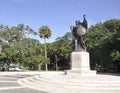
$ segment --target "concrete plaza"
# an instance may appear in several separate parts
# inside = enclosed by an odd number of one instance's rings
[[[41,72],[37,74],[37,75],[21,79],[20,79],[17,81],[20,85],[37,90],[44,91],[50,93],[120,93],[120,76],[115,74],[108,75],[104,74],[90,75],[92,76],[86,75],[81,75],[77,74],[69,75],[65,75],[64,72]]]

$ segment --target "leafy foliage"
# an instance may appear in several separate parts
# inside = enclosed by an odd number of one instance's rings
[[[119,67],[120,65],[120,38],[119,40],[120,36],[120,20],[116,19],[110,19],[112,20],[108,20],[103,23],[99,23],[94,26],[93,26],[88,29],[88,33],[85,35],[85,39],[88,49],[88,50],[91,54],[91,64],[92,69],[96,69],[95,68],[99,70],[105,71],[109,71],[109,72],[114,70],[115,71],[116,69],[113,69],[116,63]],[[117,69],[118,70],[116,71],[120,71],[120,69]],[[118,68],[117,66],[116,68]]]
[[[1,64],[2,62],[4,63],[2,66],[6,64],[9,66],[12,63],[21,65],[29,69],[33,70],[37,70],[39,66],[39,65],[43,65],[48,64],[48,69],[51,70],[60,70],[69,69],[70,67],[70,53],[73,51],[74,47],[74,40],[72,39],[72,35],[69,31],[63,36],[62,37],[58,37],[55,41],[51,43],[47,43],[47,47],[46,44],[46,38],[52,37],[51,36],[51,31],[49,27],[48,26],[44,26],[40,27],[38,32],[39,36],[45,40],[45,44],[42,44],[37,40],[30,38],[27,37],[27,35],[32,34],[36,35],[37,33],[30,28],[29,26],[25,26],[24,24],[20,24],[17,26],[9,27],[2,24],[0,24],[0,47],[2,47],[2,50],[0,54],[0,60]],[[96,69],[99,71],[116,72],[120,72],[120,20],[118,19],[110,19],[112,20],[108,20],[103,23],[98,23],[95,25],[90,27],[84,37],[85,42],[87,47],[87,50],[90,54],[90,61],[91,69]]]
[[[49,65],[51,69],[55,70],[56,68],[56,70],[60,69],[64,70],[62,69],[69,69],[70,67],[70,62],[69,64],[70,60],[70,54],[72,51],[72,34],[70,32],[66,33],[63,37],[58,37],[56,40],[56,41],[49,45],[49,47],[48,54],[51,60],[51,64]]]
[[[28,38],[27,40],[23,33],[23,32],[27,32],[25,31],[32,33],[34,33],[34,31],[27,26],[25,26],[22,24],[18,25],[17,27],[13,26],[15,27],[9,27],[11,28],[3,26],[0,32],[0,37],[2,38],[0,38],[3,43],[1,44],[2,48],[2,53],[1,51],[0,58],[2,62],[3,60],[4,64],[2,65],[6,65],[7,63],[8,68],[11,63],[18,64],[26,66],[28,66],[24,64],[27,64],[27,61],[25,61],[29,56],[29,58],[34,55],[38,56],[42,54],[36,54],[36,47],[38,43],[39,45],[39,41],[32,39]],[[31,60],[33,61],[34,60],[35,62],[35,59]],[[30,59],[28,63],[31,61]],[[3,28],[4,27],[6,28]]]
[[[43,26],[39,28],[39,36],[42,38],[47,38],[51,37],[51,31],[49,27],[47,26]]]

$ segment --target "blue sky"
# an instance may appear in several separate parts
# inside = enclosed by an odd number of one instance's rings
[[[120,0],[0,0],[0,24],[2,24],[10,26],[16,26],[21,23],[28,25],[36,31],[42,26],[45,25],[49,26],[52,32],[52,37],[46,42],[50,42],[55,41],[56,38],[59,37],[63,36],[66,32],[70,32],[70,25],[75,25],[75,20],[78,20],[83,21],[83,14],[86,14],[87,22],[88,20],[89,26],[92,25],[93,25],[99,22],[104,22],[105,20],[114,19],[112,18],[120,19]],[[40,40],[40,42],[44,42],[37,36],[33,38],[35,38]]]

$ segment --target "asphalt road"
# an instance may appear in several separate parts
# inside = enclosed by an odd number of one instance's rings
[[[0,75],[0,93],[48,93],[46,92],[45,92],[37,90],[32,89],[19,85],[17,82],[18,79],[23,78],[30,76],[32,76],[27,74],[23,74],[21,75]]]

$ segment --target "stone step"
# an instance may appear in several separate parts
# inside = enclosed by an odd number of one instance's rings
[[[75,87],[71,86],[73,87],[68,86],[64,86],[64,88],[64,89],[62,88],[62,90],[66,91],[64,90],[66,88],[68,88],[68,90],[71,89],[74,89],[72,88],[76,89],[78,89],[73,91],[74,90],[71,90],[71,92],[68,93],[80,93],[78,92],[83,93],[120,93],[120,88],[96,88],[92,87],[94,88],[88,87],[79,87],[73,86]],[[58,90],[56,86],[49,87],[51,86],[41,83],[42,84],[34,83],[30,83],[30,82],[28,79],[29,83],[27,81],[27,85],[33,86],[36,88],[34,89],[39,89],[45,91],[50,91],[48,92],[52,91],[50,92],[54,93],[52,92],[56,90],[56,93],[57,93],[57,90],[61,91],[60,90],[59,88]],[[23,83],[26,83],[26,79],[25,82]]]
[[[42,84],[43,87],[43,85],[46,86],[44,85],[49,86],[60,87],[58,88],[62,87],[61,88],[65,87],[70,88],[68,87],[72,88],[70,87],[77,88],[81,88],[79,87],[85,88],[83,87],[94,88],[92,89],[97,88],[103,88],[101,89],[105,88],[103,89],[107,88],[112,89],[110,88],[119,89],[120,87],[120,83],[115,82],[117,83],[116,84],[112,83],[114,84],[109,83],[107,84],[106,82],[102,83],[104,82],[100,83],[101,82],[97,83],[90,82],[86,83],[88,82],[83,83],[85,82],[79,83],[81,82],[77,83],[65,83],[67,84],[58,83],[47,81],[40,79],[42,80],[38,79],[40,80],[37,80],[33,77],[29,78],[28,78],[24,80],[24,82],[31,83],[31,84],[35,84],[36,85],[37,83],[37,87],[38,86]]]
[[[63,88],[65,86],[63,84],[55,83],[50,82],[41,80],[38,81],[33,78],[29,78],[28,81],[36,84],[37,82],[38,86],[41,84],[45,86],[56,87]]]
[[[47,80],[46,80],[42,78],[37,77],[33,77],[32,81],[39,83],[39,81],[42,81],[44,83],[45,82],[50,83],[57,86],[59,84],[60,87],[60,85],[69,86],[82,86],[95,87],[120,87],[120,81],[83,81],[75,82],[71,82],[63,83],[65,82],[62,83],[58,83]]]
[[[68,89],[64,89],[63,87],[53,86],[53,83],[52,85],[48,83],[43,82],[45,83],[39,81],[39,83],[37,83],[30,80],[32,79],[30,79],[26,78],[28,79],[24,79],[18,80],[18,82],[19,84],[25,87],[28,87],[34,89],[41,90],[39,91],[44,91],[48,93],[73,93],[75,92],[70,92],[70,90]],[[72,89],[72,91],[73,91],[73,90]]]
[[[45,78],[38,76],[35,76],[31,77],[25,78],[21,80],[19,80],[19,82],[20,84],[31,88],[40,90],[53,93],[58,93],[59,90],[59,93],[62,93],[60,92],[65,93],[120,93],[120,81],[103,81],[105,80],[101,81],[88,81],[90,80],[86,81],[85,80],[81,81],[83,80],[76,82],[78,81],[73,82],[75,81],[70,82],[72,81],[66,82],[56,82],[52,80],[49,78]]]
[[[45,86],[42,84],[38,85],[37,83],[30,82],[29,80],[23,79],[22,80],[18,80],[18,83],[23,86],[26,87],[32,88],[33,89],[37,89],[37,90],[49,92],[50,91],[49,86]]]

